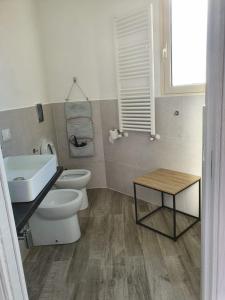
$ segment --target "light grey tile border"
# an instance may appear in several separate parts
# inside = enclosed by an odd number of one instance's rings
[[[91,170],[93,175],[89,187],[109,187],[127,194],[131,194],[130,184],[134,176],[154,169],[160,167],[168,168],[191,173],[201,174],[202,130],[201,121],[202,117],[201,113],[201,109],[204,104],[204,96],[196,97],[165,97],[156,99],[156,127],[161,137],[159,142],[150,143],[148,134],[142,133],[129,133],[129,137],[116,141],[113,145],[109,143],[108,139],[109,129],[114,128],[118,128],[119,124],[118,117],[118,109],[117,100],[111,100],[91,101],[93,113],[95,132],[96,156],[88,158],[73,159],[69,157],[68,145],[66,133],[66,125],[64,115],[64,103],[54,103],[44,105],[45,123],[38,123],[36,115],[36,108],[32,107],[0,112],[0,128],[10,128],[12,132],[12,140],[3,144],[3,151],[4,155],[14,155],[19,154],[32,153],[32,149],[39,147],[41,139],[46,138],[54,142],[58,149],[59,162],[66,168],[86,168]],[[174,116],[175,109],[180,111],[179,117]]]

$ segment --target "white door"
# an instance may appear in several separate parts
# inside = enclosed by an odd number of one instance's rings
[[[205,149],[205,154],[203,186],[203,212],[202,235],[202,300],[225,300],[225,195],[225,101],[225,4],[225,0],[209,0],[208,34],[207,65],[206,105],[205,137],[204,141]]]
[[[0,150],[0,300],[26,300],[28,299],[22,264],[14,220],[7,182],[4,167],[1,149]]]

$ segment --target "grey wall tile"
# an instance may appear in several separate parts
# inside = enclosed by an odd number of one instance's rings
[[[51,105],[43,105],[45,120],[44,122],[40,123],[37,121],[36,107],[31,107],[0,112],[0,130],[7,128],[11,129],[12,139],[9,141],[3,143],[1,133],[1,144],[4,156],[13,155],[28,154],[32,154],[33,148],[39,148],[43,138],[51,139],[53,142],[56,141],[55,129],[54,128],[52,110]]]
[[[163,137],[169,137],[178,138],[182,136],[182,122],[183,106],[183,102],[181,97],[171,97],[167,98],[157,98],[156,101],[156,131]],[[176,110],[179,111],[179,116],[175,116],[175,114],[174,114]]]
[[[202,120],[203,108],[205,101],[204,97],[202,96],[195,96],[191,97],[183,97],[183,102],[182,123],[182,136],[183,138],[196,139],[202,139],[202,129],[203,131],[202,124]]]
[[[133,167],[129,165],[124,164],[120,162],[108,161],[106,161],[106,166],[107,182],[107,186],[110,188],[128,195],[131,195],[133,191],[133,185],[132,183],[135,177],[135,173],[136,169]]]

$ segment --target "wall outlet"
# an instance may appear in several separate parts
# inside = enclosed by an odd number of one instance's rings
[[[2,137],[3,141],[7,141],[11,140],[11,132],[9,128],[5,129],[2,129]]]

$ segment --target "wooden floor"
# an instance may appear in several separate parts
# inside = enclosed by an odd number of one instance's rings
[[[70,245],[33,247],[24,263],[24,267],[30,300],[38,299],[67,300],[73,299],[82,300],[96,299],[133,300],[151,299],[156,300],[166,299],[171,300],[200,300],[200,224],[196,225],[176,242],[172,241],[149,230],[135,224],[134,217],[133,199],[116,192],[105,189],[96,189],[89,191],[90,208],[79,214],[82,236],[78,242]],[[165,227],[169,227],[169,211],[165,211],[155,216],[155,222]],[[145,214],[149,209],[147,204],[141,202],[140,211]],[[179,226],[188,222],[186,217],[179,217]]]

